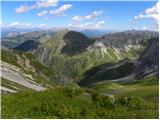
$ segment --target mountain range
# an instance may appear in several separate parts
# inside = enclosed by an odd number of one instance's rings
[[[18,43],[14,49],[32,53],[37,58],[39,62],[48,66],[49,67],[51,66],[56,69],[59,75],[56,76],[63,76],[59,73],[62,73],[65,78],[70,80],[71,79],[77,79],[74,81],[78,81],[80,79],[76,77],[78,76],[74,76],[75,72],[80,76],[87,70],[95,66],[100,65],[104,63],[115,63],[126,58],[131,59],[136,59],[143,51],[147,45],[147,40],[158,35],[156,32],[143,31],[137,32],[133,31],[129,31],[120,33],[115,33],[105,35],[100,38],[90,38],[81,33],[73,31],[65,30],[61,30],[63,31],[56,32],[49,35],[45,35],[42,30],[42,32],[34,32],[31,34],[22,35],[22,37],[17,35],[18,39],[12,39],[8,41],[15,41]],[[75,71],[71,70],[70,73],[66,73],[65,69],[68,69],[69,65],[70,63],[72,67]],[[107,43],[104,41],[110,41],[110,36],[115,37],[115,39],[111,42],[116,43],[115,44]],[[139,40],[135,37],[139,35],[139,36],[140,41],[136,43],[131,41]],[[124,41],[120,40],[125,36],[127,36],[125,40],[127,44],[123,44]],[[19,41],[23,41],[23,43],[19,45]],[[2,46],[3,46],[7,45],[2,42]],[[104,39],[107,35],[109,36],[108,38]],[[120,47],[117,46],[118,43]],[[120,34],[122,34],[121,38]],[[118,42],[117,44],[117,40],[119,40]],[[81,64],[85,64],[84,66]]]
[[[80,101],[90,101],[89,104],[94,105],[95,101],[98,106],[100,111],[102,110],[103,106],[117,105],[125,103],[126,105],[132,105],[132,103],[126,103],[131,99],[134,104],[133,106],[139,103],[138,100],[129,96],[135,96],[146,100],[151,99],[151,101],[146,101],[147,105],[157,99],[159,67],[159,37],[158,32],[148,31],[128,31],[111,33],[107,33],[101,36],[91,37],[79,32],[66,29],[58,31],[38,31],[30,32],[9,37],[2,38],[1,61],[1,73],[2,71],[1,80],[1,87],[2,93],[5,97],[3,98],[9,99],[13,102],[17,98],[16,94],[21,96],[23,98],[22,102],[30,100],[28,99],[24,100],[24,96],[28,97],[29,96],[34,100],[33,96],[30,96],[30,92],[35,95],[34,98],[42,94],[48,97],[41,99],[43,95],[39,98],[41,102],[33,103],[39,105],[43,100],[45,101],[51,99],[53,94],[58,95],[57,92],[63,93],[58,97],[53,99],[59,99],[59,97],[66,97],[66,93],[69,97],[64,99],[70,99],[70,105],[77,104],[77,99]],[[127,112],[130,107],[122,105],[119,109],[121,110],[123,106]],[[99,118],[104,118],[96,112]],[[149,90],[154,91],[150,93],[145,91]],[[8,102],[4,107],[9,106]],[[70,109],[68,106],[65,110]],[[82,93],[78,93],[80,89]],[[58,105],[57,101],[54,105]],[[5,112],[4,116],[8,116]],[[73,102],[76,98],[76,103]],[[52,93],[53,90],[57,91]],[[141,108],[144,105],[140,105]],[[3,110],[9,110],[8,108]],[[85,114],[89,114],[84,111]]]

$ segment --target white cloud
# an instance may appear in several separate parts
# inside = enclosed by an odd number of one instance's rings
[[[75,21],[82,21],[84,18],[80,16],[75,16],[70,20]]]
[[[142,26],[144,27],[140,27],[136,29],[143,30],[148,30],[152,29],[146,26]]]
[[[24,23],[17,22],[13,22],[13,23],[3,25],[2,28],[10,28],[23,29],[31,29],[38,28],[45,29],[53,27],[54,26],[49,26],[45,24],[32,24],[28,22]]]
[[[95,29],[98,29],[104,26],[105,24],[105,22],[104,21],[100,21],[95,24]]]
[[[103,12],[104,11],[94,11],[91,15],[85,16],[85,19],[92,19],[96,17],[101,15]]]
[[[25,23],[26,26],[31,26],[31,23]]]
[[[48,26],[44,24],[40,24],[36,26],[39,28],[43,28],[44,26],[44,28]]]
[[[42,0],[44,1],[40,1],[36,3],[37,4],[31,7],[34,8],[38,8],[51,7],[56,6],[58,2],[58,0],[50,0],[46,1]]]
[[[7,26],[12,27],[23,27],[21,28],[26,27],[27,27],[31,26],[31,22],[30,24],[29,22],[25,23],[14,22],[10,24]]]
[[[144,30],[155,31],[159,31],[159,28],[157,24],[155,24],[151,26],[150,25],[138,26],[133,28],[133,29],[138,30]]]
[[[142,13],[141,13],[138,15],[134,17],[134,20],[142,19],[149,18],[155,20],[157,23],[159,18],[157,17],[159,17],[158,10],[160,7],[160,2],[157,2],[156,5],[155,5],[152,7],[147,9]]]
[[[38,13],[37,15],[39,16],[43,16],[49,12],[45,10],[43,10],[43,11]]]
[[[11,26],[16,26],[21,24],[18,22],[14,22],[8,25]]]
[[[70,9],[73,5],[69,4],[67,4],[60,6],[60,7],[54,10],[51,10],[50,12],[51,14],[59,16],[59,15],[63,15],[66,10]]]
[[[157,2],[156,5],[153,6],[147,9],[142,13],[138,13],[140,14],[136,16],[134,16],[134,18],[129,20],[130,23],[134,23],[135,24],[134,22],[136,22],[136,20],[145,19],[151,19],[155,21],[153,24],[154,25],[146,26],[142,26],[138,25],[141,27],[137,27],[134,29],[141,30],[145,30],[158,31],[159,29],[159,11],[158,11],[160,7],[160,2]]]
[[[15,8],[16,13],[19,13],[17,14],[29,11],[30,8],[26,5],[22,5],[18,8]]]
[[[15,12],[18,14],[22,13],[36,9],[45,8],[51,7],[55,7],[58,3],[58,0],[41,0],[35,3],[36,4],[28,5],[21,5],[20,7],[16,8],[15,7]],[[53,15],[59,16],[61,15],[65,15],[64,12],[71,8],[73,5],[71,4],[65,4],[61,6],[56,9],[50,10],[50,11],[43,9],[44,10],[38,13],[37,12],[37,16],[44,16],[46,17],[43,18],[46,20],[50,19],[48,18],[50,17],[44,15],[48,14],[49,13]]]
[[[77,26],[82,29],[86,29],[89,28],[87,29],[92,28],[90,27],[94,24],[90,23],[87,23],[78,25]]]
[[[99,21],[95,23],[91,23],[90,21],[90,23],[76,24],[71,24],[67,25],[71,28],[76,29],[101,29],[105,28],[105,22],[103,21]]]
[[[53,7],[57,5],[58,1],[59,0],[51,0],[43,1],[45,0],[41,1],[43,0],[39,1],[34,4],[30,6],[24,5],[19,6],[21,7],[15,8],[15,12],[19,14],[19,13],[23,13],[34,9],[37,9],[49,7]]]
[[[84,16],[75,16],[70,20],[75,21],[79,21],[92,19],[96,18],[96,17],[101,15],[103,12],[104,11],[93,11],[90,15]]]

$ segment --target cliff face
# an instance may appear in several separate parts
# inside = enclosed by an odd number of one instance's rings
[[[140,57],[138,60],[137,66],[139,67],[134,71],[136,72],[138,77],[148,76],[149,74],[149,76],[154,75],[158,75],[159,69],[159,38],[153,38],[152,40],[151,38],[149,45],[144,52]]]

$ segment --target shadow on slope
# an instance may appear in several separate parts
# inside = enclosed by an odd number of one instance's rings
[[[116,81],[131,81],[133,80],[142,78],[147,76],[151,76],[158,75],[158,67],[159,61],[158,63],[159,57],[159,52],[158,37],[155,38],[151,39],[150,38],[150,43],[144,52],[137,61],[125,60],[115,65],[108,66],[107,64],[104,64],[100,66],[94,68],[86,72],[83,79],[79,81],[78,85],[79,84],[81,86],[88,86],[93,84],[97,82],[109,80]]]
[[[67,32],[63,38],[65,43],[65,46],[63,47],[61,52],[64,54],[70,55],[74,55],[78,53],[84,52],[89,45],[93,44],[94,40],[90,39],[83,34],[78,32],[73,31],[69,31],[68,34]]]
[[[33,40],[28,40],[26,41],[20,45],[14,48],[14,49],[26,52],[37,48],[40,43]]]

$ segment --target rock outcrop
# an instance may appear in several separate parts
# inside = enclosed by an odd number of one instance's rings
[[[22,70],[18,67],[7,63],[5,62],[1,62],[1,77],[6,79],[7,80],[11,81],[26,87],[30,89],[32,89],[38,91],[42,91],[46,89],[39,84],[35,82],[34,81],[33,77],[30,75],[23,72],[23,70]]]

